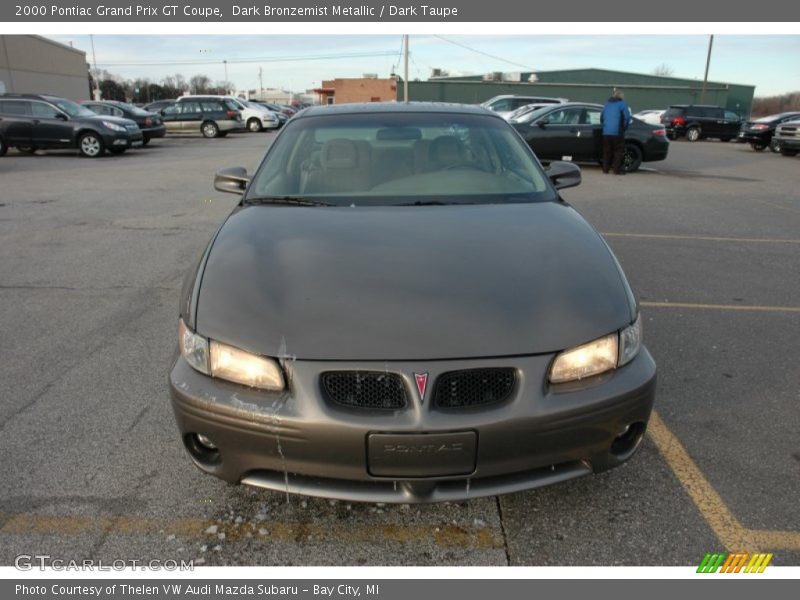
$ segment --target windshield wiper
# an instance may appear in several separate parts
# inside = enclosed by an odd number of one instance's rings
[[[457,204],[462,204],[460,203],[449,202],[435,201],[416,201],[416,202],[404,204],[399,204],[396,206],[441,206]]]
[[[302,206],[334,206],[328,203],[298,196],[286,196],[263,196],[248,198],[245,199],[245,203],[250,204],[278,204]]]

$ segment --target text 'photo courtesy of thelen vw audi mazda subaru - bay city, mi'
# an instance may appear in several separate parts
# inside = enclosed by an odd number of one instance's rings
[[[580,184],[579,167],[555,160],[546,170],[514,128],[501,117],[480,107],[419,103],[310,107],[289,120],[252,177],[242,168],[227,168],[216,175],[215,188],[243,195],[186,278],[180,297],[179,352],[169,377],[174,412],[185,448],[199,469],[228,481],[280,491],[354,501],[407,502],[451,501],[512,492],[555,483],[620,465],[635,453],[644,435],[655,396],[656,365],[643,344],[637,303],[617,260],[598,232],[561,198],[559,190]]]

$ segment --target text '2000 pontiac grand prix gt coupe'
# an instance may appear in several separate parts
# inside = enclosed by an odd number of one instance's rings
[[[513,492],[555,483],[620,465],[634,454],[642,439],[654,402],[656,366],[642,342],[638,306],[617,260],[598,233],[556,191],[580,183],[580,170],[572,164],[555,162],[545,171],[524,141],[503,119],[479,107],[394,103],[311,108],[300,113],[285,126],[252,178],[240,167],[218,172],[215,188],[244,195],[185,280],[180,304],[179,354],[169,376],[173,407],[185,447],[198,468],[225,480],[285,492],[359,501],[416,502],[455,500]]]

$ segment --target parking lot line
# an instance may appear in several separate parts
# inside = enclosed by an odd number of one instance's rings
[[[648,434],[667,463],[709,526],[728,551],[745,551],[749,552],[783,550],[800,550],[800,532],[759,530],[751,530],[743,526],[731,512],[722,498],[710,483],[679,440],[669,429],[658,414],[653,411],[648,427]]]
[[[241,524],[225,523],[209,519],[188,519],[166,520],[143,516],[97,517],[86,517],[28,514],[0,514],[0,536],[33,534],[44,535],[79,535],[83,534],[140,536],[149,535],[194,538],[199,542],[217,543],[219,534],[224,534],[226,542],[252,538],[272,542],[296,543],[301,541],[348,543],[361,543],[379,541],[431,543],[441,547],[478,550],[499,550],[505,547],[502,536],[488,527],[464,527],[450,524],[406,526],[393,524],[349,525],[334,526],[324,523],[300,521],[268,521],[246,522]],[[214,526],[213,533],[208,532]]]
[[[692,309],[715,310],[741,311],[764,312],[779,312],[800,313],[800,307],[790,306],[745,305],[711,304],[679,302],[669,302],[641,301],[639,306],[650,308],[679,308]]]
[[[627,238],[677,240],[683,241],[688,240],[739,243],[770,244],[800,244],[800,239],[760,238],[750,238],[696,235],[645,234],[635,233],[608,232],[602,232],[603,237],[616,237]]]

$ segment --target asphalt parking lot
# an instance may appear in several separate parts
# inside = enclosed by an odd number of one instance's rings
[[[0,443],[0,564],[12,564],[18,554],[47,554],[58,559],[183,559],[211,565],[697,565],[707,551],[772,551],[775,565],[800,565],[800,222],[799,159],[751,151],[749,145],[673,142],[668,160],[624,177],[604,175],[594,166],[584,168],[584,184],[563,194],[607,237],[642,303],[646,343],[660,367],[656,411],[640,454],[619,469],[540,490],[455,504],[400,506],[331,502],[227,485],[194,469],[180,442],[169,403],[167,374],[176,345],[177,305],[181,279],[238,198],[212,191],[214,170],[239,165],[254,169],[274,135],[265,133],[206,140],[199,137],[169,137],[122,156],[87,161],[65,151],[28,156],[12,151],[0,160],[0,321],[2,325]]]

